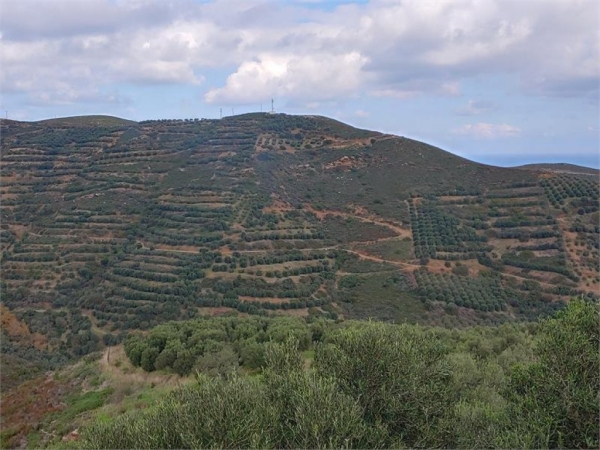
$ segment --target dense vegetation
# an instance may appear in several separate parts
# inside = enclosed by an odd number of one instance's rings
[[[168,368],[181,375],[187,375],[194,369],[219,374],[236,370],[239,365],[252,369],[260,369],[264,363],[266,344],[270,342],[282,343],[292,335],[300,351],[307,350],[313,341],[319,341],[324,333],[325,323],[320,320],[308,326],[303,319],[288,317],[268,318],[256,317],[240,318],[236,316],[211,318],[206,316],[192,321],[169,323],[155,328],[146,336],[134,334],[129,336],[125,343],[125,351],[134,366],[140,366],[148,372]]]
[[[581,303],[563,311],[570,298],[598,299],[600,246],[598,172],[568,168],[569,173],[485,167],[411,139],[356,129],[324,117],[250,114],[214,120],[157,120],[138,123],[104,116],[67,118],[30,123],[0,120],[2,161],[0,165],[1,377],[3,419],[12,410],[9,428],[1,433],[2,444],[22,445],[24,436],[32,448],[73,431],[73,418],[109,401],[119,413],[131,407],[119,403],[129,393],[108,375],[130,376],[113,365],[108,374],[108,349],[129,354],[128,372],[151,379],[199,373],[200,385],[178,391],[143,412],[134,412],[96,429],[102,432],[132,426],[130,431],[101,436],[92,431],[85,445],[133,446],[390,447],[492,447],[597,446],[597,435],[584,429],[598,397],[585,391],[590,371],[567,358],[586,358],[577,317],[592,317]],[[77,361],[68,382],[63,373],[43,374]],[[538,329],[537,320],[559,313],[559,317]],[[163,434],[138,435],[147,425]],[[352,321],[375,318],[388,325]],[[34,418],[50,412],[42,427]],[[101,440],[121,435],[123,442]]]
[[[561,174],[483,166],[414,140],[354,128],[324,117],[257,113],[212,120],[157,120],[138,123],[102,116],[67,118],[31,123],[0,120],[2,162],[0,166],[0,258],[2,303],[15,319],[2,329],[2,363],[12,368],[2,374],[2,389],[35,374],[122,341],[129,330],[149,330],[167,321],[186,321],[206,314],[243,313],[262,319],[283,314],[318,319],[370,319],[450,328],[532,321],[560,310],[571,295],[596,299],[600,280],[598,265],[600,241],[597,174]],[[242,348],[231,349],[240,358]]]
[[[574,299],[566,309],[538,325],[505,325],[499,328],[476,328],[459,331],[408,325],[392,325],[370,322],[351,322],[325,328],[325,334],[318,335],[312,367],[308,369],[300,351],[305,344],[311,326],[297,324],[289,337],[281,341],[275,331],[264,347],[264,362],[260,376],[236,375],[237,363],[224,372],[202,367],[206,355],[197,358],[197,385],[176,390],[146,410],[129,413],[107,421],[100,421],[84,432],[83,448],[481,448],[597,448],[600,444],[597,423],[600,412],[598,390],[600,378],[598,306]],[[185,336],[192,340],[211,342],[217,329],[222,332],[221,340],[234,346],[245,340],[271,333],[271,324],[254,319],[229,319],[165,326],[144,338],[138,337],[129,341],[130,355],[135,359],[137,344],[152,349],[162,336],[168,344]]]

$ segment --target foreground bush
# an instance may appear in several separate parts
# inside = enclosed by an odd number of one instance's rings
[[[243,377],[234,372],[224,377],[198,376],[198,385],[179,389],[146,410],[129,413],[106,423],[99,423],[84,431],[82,445],[86,448],[482,448],[598,448],[599,386],[600,363],[597,306],[574,300],[567,309],[540,326],[535,347],[538,359],[531,363],[531,353],[518,329],[501,331],[515,333],[503,341],[480,333],[475,341],[471,330],[464,336],[407,325],[397,326],[378,323],[351,323],[328,333],[316,350],[314,368],[307,370],[295,339],[265,346],[265,368],[259,377]]]
[[[346,328],[333,333],[328,339],[328,344],[318,347],[315,357],[315,366],[318,374],[336,380],[342,392],[355,399],[361,407],[365,421],[371,425],[382,424],[390,435],[400,437],[405,444],[411,447],[438,447],[449,441],[448,415],[451,411],[452,401],[449,382],[451,375],[446,357],[448,350],[440,341],[418,327],[405,325],[393,326],[377,323],[368,323],[362,326]]]
[[[291,341],[281,345],[272,345],[267,348],[267,366],[263,381],[234,374],[226,378],[211,378],[200,375],[196,386],[183,388],[176,391],[147,410],[126,414],[108,423],[99,423],[87,430],[83,444],[84,448],[143,448],[147,449],[212,448],[349,448],[362,447],[375,448],[383,446],[382,433],[364,424],[361,408],[352,398],[340,392],[335,380],[317,376],[314,372],[308,372],[303,369],[303,360]]]
[[[597,310],[592,305],[579,301],[573,301],[567,309],[542,325],[540,342],[538,346],[539,362],[526,366],[516,365],[511,378],[511,382],[506,394],[514,403],[515,414],[520,420],[518,428],[520,436],[526,438],[523,446],[558,448],[600,448],[599,431],[600,409],[600,329]]]

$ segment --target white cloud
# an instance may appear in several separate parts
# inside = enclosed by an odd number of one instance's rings
[[[162,83],[199,85],[209,69],[219,68],[230,71],[228,79],[205,92],[207,103],[246,103],[273,96],[287,97],[292,101],[327,101],[337,96],[360,93],[403,99],[417,95],[458,96],[463,80],[493,74],[516,77],[523,92],[534,95],[587,98],[597,103],[600,50],[600,10],[595,0],[518,2],[507,0],[463,1],[372,1],[366,4],[342,4],[332,9],[300,1],[283,3],[272,0],[216,0],[211,2],[142,0],[4,0],[2,11],[2,70],[0,80],[3,90],[58,99],[60,91],[48,91],[64,82],[76,89],[99,89],[112,83]]]
[[[508,137],[515,137],[520,135],[521,129],[515,126],[504,124],[477,123],[473,124],[466,124],[459,128],[452,130],[455,134],[471,136],[477,138],[490,139]]]
[[[229,76],[224,87],[210,90],[205,94],[205,100],[209,103],[250,103],[273,97],[291,97],[305,100],[327,100],[342,95],[351,93],[360,87],[362,80],[361,68],[367,60],[356,51],[343,54],[326,57],[314,54],[298,56],[294,55],[279,56],[270,54],[263,55],[256,61],[243,62],[236,72]]]

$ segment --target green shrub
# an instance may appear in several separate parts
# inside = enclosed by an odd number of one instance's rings
[[[439,341],[416,327],[406,325],[396,326],[379,323],[369,323],[350,326],[331,334],[325,344],[317,347],[314,366],[319,374],[337,380],[343,392],[353,398],[360,404],[366,422],[372,425],[385,424],[391,436],[401,439],[407,446],[432,447],[441,446],[448,442],[449,428],[445,417],[451,409],[449,385],[450,373],[445,357],[446,350]]]
[[[240,322],[228,332],[247,339],[238,342],[260,352],[260,363],[264,369],[259,377],[241,377],[208,359],[197,361],[205,372],[217,371],[223,377],[210,377],[204,373],[197,373],[197,384],[178,389],[145,410],[132,412],[108,421],[101,420],[82,432],[81,447],[87,448],[487,448],[599,448],[598,434],[600,366],[598,307],[580,300],[573,300],[565,310],[540,325],[504,325],[498,328],[477,327],[465,330],[426,329],[418,326],[362,322],[348,322],[313,331],[320,335],[312,368],[307,369],[301,352],[302,342],[292,334],[280,342],[256,342],[249,322]],[[72,411],[84,411],[101,406],[105,394],[95,392],[81,395],[72,402]],[[237,363],[237,355],[231,348],[213,340],[205,357]],[[149,338],[157,345],[159,333]],[[537,342],[536,353],[532,352],[533,342]]]
[[[573,300],[565,310],[558,313],[556,317],[545,322],[541,327],[541,337],[538,347],[539,361],[528,366],[516,366],[512,375],[510,384],[506,391],[507,397],[514,402],[514,413],[519,419],[520,434],[527,437],[526,445],[535,447],[600,448],[598,421],[600,414],[600,397],[598,389],[600,382],[600,354],[598,350],[600,342],[600,324],[598,320],[598,307],[580,300]]]

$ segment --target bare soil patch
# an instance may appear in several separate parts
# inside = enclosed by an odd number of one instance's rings
[[[156,244],[155,246],[157,249],[176,252],[191,253],[199,253],[200,249],[199,247],[188,246],[184,245],[180,246],[173,246],[165,244]]]

